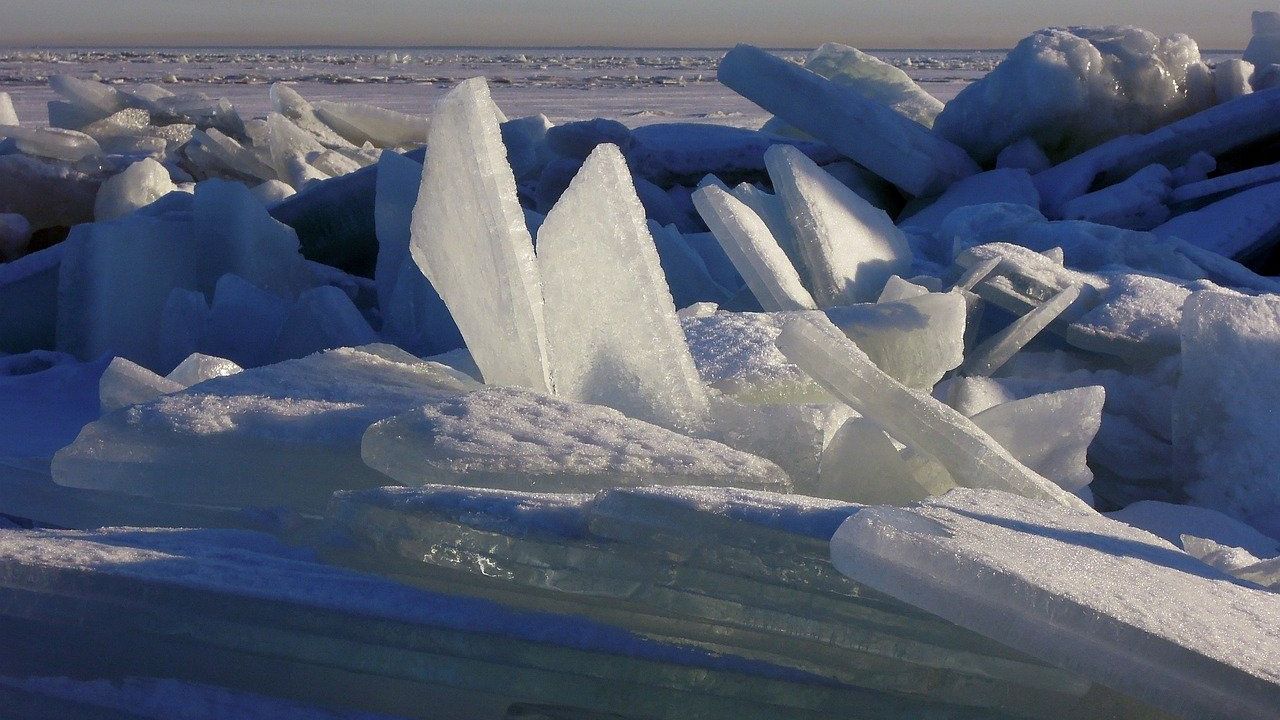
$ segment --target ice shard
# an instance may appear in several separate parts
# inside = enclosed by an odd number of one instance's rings
[[[0,126],[0,138],[11,138],[19,150],[30,155],[69,162],[75,162],[101,153],[101,148],[95,139],[81,132],[57,128],[31,128],[19,126]]]
[[[928,391],[949,371],[959,366],[963,360],[968,307],[964,297],[958,292],[928,293],[896,302],[833,308],[827,311],[827,315],[844,334],[855,342],[883,372],[910,388]]]
[[[182,390],[184,386],[176,381],[156,374],[151,371],[124,358],[117,357],[112,359],[104,371],[99,382],[100,409],[103,414],[109,413],[124,407],[151,401],[163,395]]]
[[[1105,392],[1101,386],[1087,386],[1027,397],[999,404],[970,416],[974,423],[1009,451],[1020,462],[1069,491],[1078,492],[1092,481],[1093,473],[1086,463],[1086,452],[1101,426]]]
[[[935,461],[919,454],[904,453],[905,448],[900,449],[878,424],[864,418],[851,418],[843,424],[822,453],[820,482],[816,493],[819,497],[870,504],[902,505],[945,493],[956,486],[944,469]]]
[[[980,633],[1180,716],[1231,720],[1272,718],[1280,700],[1280,633],[1272,620],[1280,614],[1280,595],[1240,585],[1155,536],[1091,512],[1080,512],[996,492],[960,489],[914,508],[867,508],[845,523],[832,539],[832,560],[838,569],[865,584]]]
[[[412,220],[411,256],[444,300],[486,382],[550,391],[541,282],[532,241],[516,196],[515,182],[501,139],[496,109],[483,78],[473,78],[460,84],[441,99],[431,124],[430,150]]]
[[[362,455],[367,464],[402,483],[416,485],[439,483],[543,492],[587,492],[609,487],[653,484],[731,486],[788,491],[792,485],[784,472],[769,461],[710,440],[696,439],[626,416],[610,408],[553,398],[514,388],[487,388],[463,395],[446,397],[372,425],[363,436]]]
[[[320,286],[301,293],[281,325],[274,343],[273,356],[278,359],[300,358],[315,352],[334,348],[367,345],[377,341],[377,336],[351,300],[341,289],[331,286]]]
[[[367,142],[377,147],[400,147],[427,143],[430,123],[427,118],[398,112],[360,103],[324,101],[318,101],[313,104],[316,117],[353,144],[359,146]]]
[[[739,44],[721,60],[717,77],[721,82],[802,131],[829,144],[853,160],[913,195],[929,196],[938,194],[954,181],[977,171],[977,166],[964,151],[888,106],[758,48]]]
[[[766,152],[765,158],[771,178],[796,233],[798,247],[808,279],[808,287],[820,307],[872,301],[877,297],[890,276],[908,272],[912,255],[904,236],[884,211],[873,206],[827,173],[794,148],[778,144]]]
[[[732,195],[718,187],[710,186],[698,190],[692,195],[695,205],[765,311],[776,311],[814,309],[816,305],[790,260],[759,215]]]
[[[1176,238],[1195,246],[1228,257],[1242,260],[1267,250],[1280,238],[1280,182],[1270,182],[1232,195],[1199,209],[1172,218],[1152,230],[1155,235],[1166,238]]]
[[[542,279],[548,355],[556,394],[568,399],[610,406],[631,416],[669,427],[692,428],[706,420],[708,397],[686,346],[654,244],[624,158],[616,146],[605,144],[596,147],[539,229],[537,260]]]
[[[1080,297],[1082,286],[1073,285],[1065,288],[1046,301],[1013,322],[1009,326],[974,349],[966,360],[965,373],[971,375],[990,375],[1004,364],[1060,315]]]
[[[778,346],[788,357],[827,389],[862,415],[882,425],[889,433],[934,458],[947,470],[958,485],[1002,490],[1075,508],[1089,508],[1085,503],[1021,463],[969,419],[929,396],[909,389],[877,368],[867,355],[825,318],[807,315],[788,322],[778,340]]]
[[[179,363],[173,371],[166,375],[166,379],[171,380],[185,388],[210,379],[234,374],[243,371],[242,367],[229,360],[200,353],[193,353]]]

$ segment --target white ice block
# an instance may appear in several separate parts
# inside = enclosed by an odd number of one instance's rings
[[[118,411],[84,427],[76,441],[56,454],[52,466],[53,479],[62,485],[153,497],[169,502],[234,507],[251,505],[323,508],[333,490],[386,484],[387,477],[364,466],[359,454],[360,439],[368,425],[439,397],[467,391],[477,383],[442,365],[420,361],[390,346],[374,346],[336,350],[213,379],[145,404]]]
[[[962,489],[913,508],[866,508],[845,523],[832,539],[832,560],[837,569],[860,582],[1005,644],[1180,716],[1222,720],[1262,720],[1274,717],[1280,698],[1280,595],[1242,586],[1157,537],[1088,511],[1074,511],[1001,493]]]
[[[496,109],[483,78],[473,78],[460,84],[441,99],[432,122],[426,166],[412,220],[411,256],[446,303],[487,383],[515,385],[546,391],[551,389],[547,357],[541,281],[532,241],[516,196],[515,180],[501,140]]]
[[[707,417],[707,395],[687,348],[631,176],[620,150],[612,144],[597,145],[545,220],[538,233],[538,259],[545,305],[547,347],[556,394],[569,399],[610,406],[628,415],[665,426],[695,428]]]
[[[1182,367],[1174,405],[1173,436],[1177,457],[1176,468],[1194,502],[1239,518],[1273,536],[1280,536],[1280,485],[1275,480],[1280,448],[1274,440],[1280,420],[1274,410],[1280,398],[1280,297],[1273,295],[1250,297],[1215,291],[1203,291],[1192,294],[1185,304],[1182,319]]]
[[[1002,168],[972,175],[956,182],[926,207],[898,221],[900,227],[931,233],[935,233],[948,214],[959,207],[992,203],[1003,203],[1020,204],[1039,209],[1040,200],[1039,194],[1027,170],[1012,168]]]
[[[786,208],[808,276],[807,286],[820,307],[872,301],[876,298],[891,275],[906,273],[910,266],[912,254],[904,236],[884,211],[872,205],[824,171],[803,154],[790,146],[775,145],[766,152],[765,161],[776,190]]]
[[[1280,230],[1280,182],[1270,182],[1232,195],[1197,210],[1179,215],[1154,228],[1152,233],[1165,238],[1176,238],[1195,246],[1231,258],[1246,258],[1252,254],[1263,252],[1273,245]]]
[[[1247,94],[1253,91],[1250,81],[1255,71],[1255,66],[1251,63],[1238,57],[1219,62],[1214,68],[1214,74],[1215,94],[1218,102],[1224,102]]]
[[[930,293],[928,288],[913,283],[895,275],[890,277],[876,302],[877,304],[882,303],[895,302],[923,295]]]
[[[242,367],[230,360],[199,353],[193,353],[176,366],[165,378],[179,384],[184,388],[191,386],[209,379],[231,375],[243,371]]]
[[[277,179],[269,179],[251,188],[252,195],[261,202],[268,209],[296,194],[296,190],[286,183]]]
[[[165,167],[152,158],[146,158],[131,165],[123,171],[111,177],[102,184],[95,199],[95,219],[100,221],[115,219],[147,205],[177,189]]]
[[[15,126],[20,124],[15,108],[9,93],[5,92],[0,94],[0,125],[11,125]]]
[[[251,178],[263,181],[276,180],[280,182],[287,180],[287,176],[281,179],[276,169],[265,162],[259,155],[236,140],[227,136],[213,127],[206,131],[200,130],[193,131],[193,139],[202,151],[207,153],[232,172]]]
[[[1080,297],[1082,286],[1071,285],[1058,292],[1051,298],[1016,320],[1003,330],[985,341],[970,354],[965,363],[965,374],[987,376],[997,370],[1055,320]]]
[[[790,482],[780,468],[768,461],[710,440],[695,439],[624,415],[610,408],[553,398],[514,388],[485,388],[468,394],[444,398],[372,425],[364,435],[361,452],[366,463],[403,484],[450,484],[548,492],[587,492],[609,487],[657,484],[664,485],[734,486],[761,489],[790,490]]]
[[[268,139],[271,166],[277,178],[287,182],[296,189],[300,190],[309,183],[327,178],[327,174],[310,165],[307,161],[308,154],[324,152],[325,148],[311,135],[303,130],[282,114],[273,112],[267,115]]]
[[[818,47],[810,53],[804,64],[805,68],[837,83],[853,88],[866,98],[886,105],[926,127],[931,127],[944,104],[924,90],[902,70],[872,55],[842,44],[828,42]]]
[[[102,414],[106,414],[127,406],[153,401],[163,395],[182,390],[184,386],[176,381],[159,375],[124,358],[118,357],[112,359],[104,371],[99,381],[99,403]]]
[[[49,85],[56,93],[72,104],[82,113],[94,119],[105,117],[122,109],[127,105],[128,99],[121,91],[107,84],[78,78],[68,75],[54,75],[49,78]]]
[[[1023,464],[1069,491],[1078,492],[1092,481],[1093,473],[1086,463],[1086,453],[1101,425],[1105,391],[1101,386],[1087,386],[1027,397],[998,404],[971,416],[974,423],[999,443]]]
[[[1089,508],[1085,503],[1021,463],[969,419],[929,396],[909,389],[877,368],[867,355],[825,318],[806,316],[791,321],[783,329],[777,345],[788,357],[827,389],[863,416],[880,424],[892,435],[938,461],[959,485],[1003,490],[1076,508]]]
[[[314,106],[292,87],[282,82],[276,82],[270,88],[269,95],[274,109],[295,123],[300,128],[313,135],[324,147],[354,149],[355,145],[339,134],[317,117]]]
[[[765,311],[799,310],[816,308],[813,298],[803,284],[796,269],[763,220],[756,212],[720,187],[712,186],[700,189],[692,195],[695,206]]]
[[[964,340],[967,321],[967,302],[958,292],[929,293],[891,303],[833,308],[827,311],[828,316],[842,332],[856,343],[882,371],[908,387],[928,391],[949,371],[959,366],[964,359]]]
[[[367,142],[377,147],[400,147],[427,143],[430,125],[428,118],[398,112],[361,103],[324,101],[316,101],[313,105],[317,117],[353,144],[362,145]]]
[[[1135,230],[1148,230],[1162,223],[1169,218],[1170,212],[1166,204],[1170,197],[1173,179],[1171,171],[1162,164],[1153,164],[1139,171],[1124,181],[1073,199],[1062,206],[1061,213],[1065,220],[1082,220]]]
[[[954,181],[977,171],[977,166],[964,151],[912,120],[879,102],[758,48],[739,44],[721,60],[717,77],[721,82],[802,131],[829,144],[853,160],[913,195],[928,196],[939,193]]]

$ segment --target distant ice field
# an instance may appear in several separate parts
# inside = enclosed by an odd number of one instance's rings
[[[154,82],[176,92],[186,90],[229,99],[246,117],[263,116],[271,109],[267,89],[273,81],[290,81],[309,100],[351,100],[415,114],[428,115],[436,99],[461,80],[481,74],[489,79],[495,100],[510,117],[543,113],[556,122],[595,117],[614,118],[630,126],[675,121],[708,122],[754,128],[765,122],[769,114],[715,81],[716,67],[725,49],[527,48],[61,48],[57,49],[0,49],[0,91],[10,92],[22,123],[42,126],[47,118],[46,102],[57,98],[47,84],[49,75],[70,74],[128,85]],[[946,102],[1004,58],[1005,50],[871,50],[874,55],[901,68],[933,95]],[[807,49],[775,50],[781,56],[804,60]],[[1205,53],[1210,61],[1233,56],[1226,53]]]

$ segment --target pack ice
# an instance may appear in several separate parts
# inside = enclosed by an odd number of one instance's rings
[[[1280,342],[1280,87],[1275,84],[1280,15],[1259,12],[1242,58],[1202,55],[1192,38],[1118,26],[1038,30],[945,106],[914,81],[920,67],[828,42],[801,60],[740,44],[719,61],[718,80],[775,116],[763,128],[611,118],[506,117],[484,77],[451,82],[434,108],[396,112],[277,82],[264,118],[176,82],[136,85],[55,75],[46,123],[0,92],[0,578],[0,714],[37,717],[539,718],[546,720],[924,718],[1265,718],[1280,707],[1276,589],[1280,587],[1280,484],[1274,440]],[[373,59],[379,67],[430,62],[399,51]]]

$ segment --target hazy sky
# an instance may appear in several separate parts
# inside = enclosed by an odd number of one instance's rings
[[[1138,3],[1107,0],[900,0],[896,2],[861,2],[854,0],[775,0],[737,3],[724,0],[297,0],[0,0],[0,45],[104,44],[417,45],[508,45],[725,46],[741,41],[777,47],[811,47],[828,40],[870,48],[907,47],[1007,47],[1036,28],[1050,25],[1134,23],[1162,33],[1188,32],[1205,48],[1242,48],[1249,38],[1249,11],[1259,7],[1260,1],[1155,0]]]

